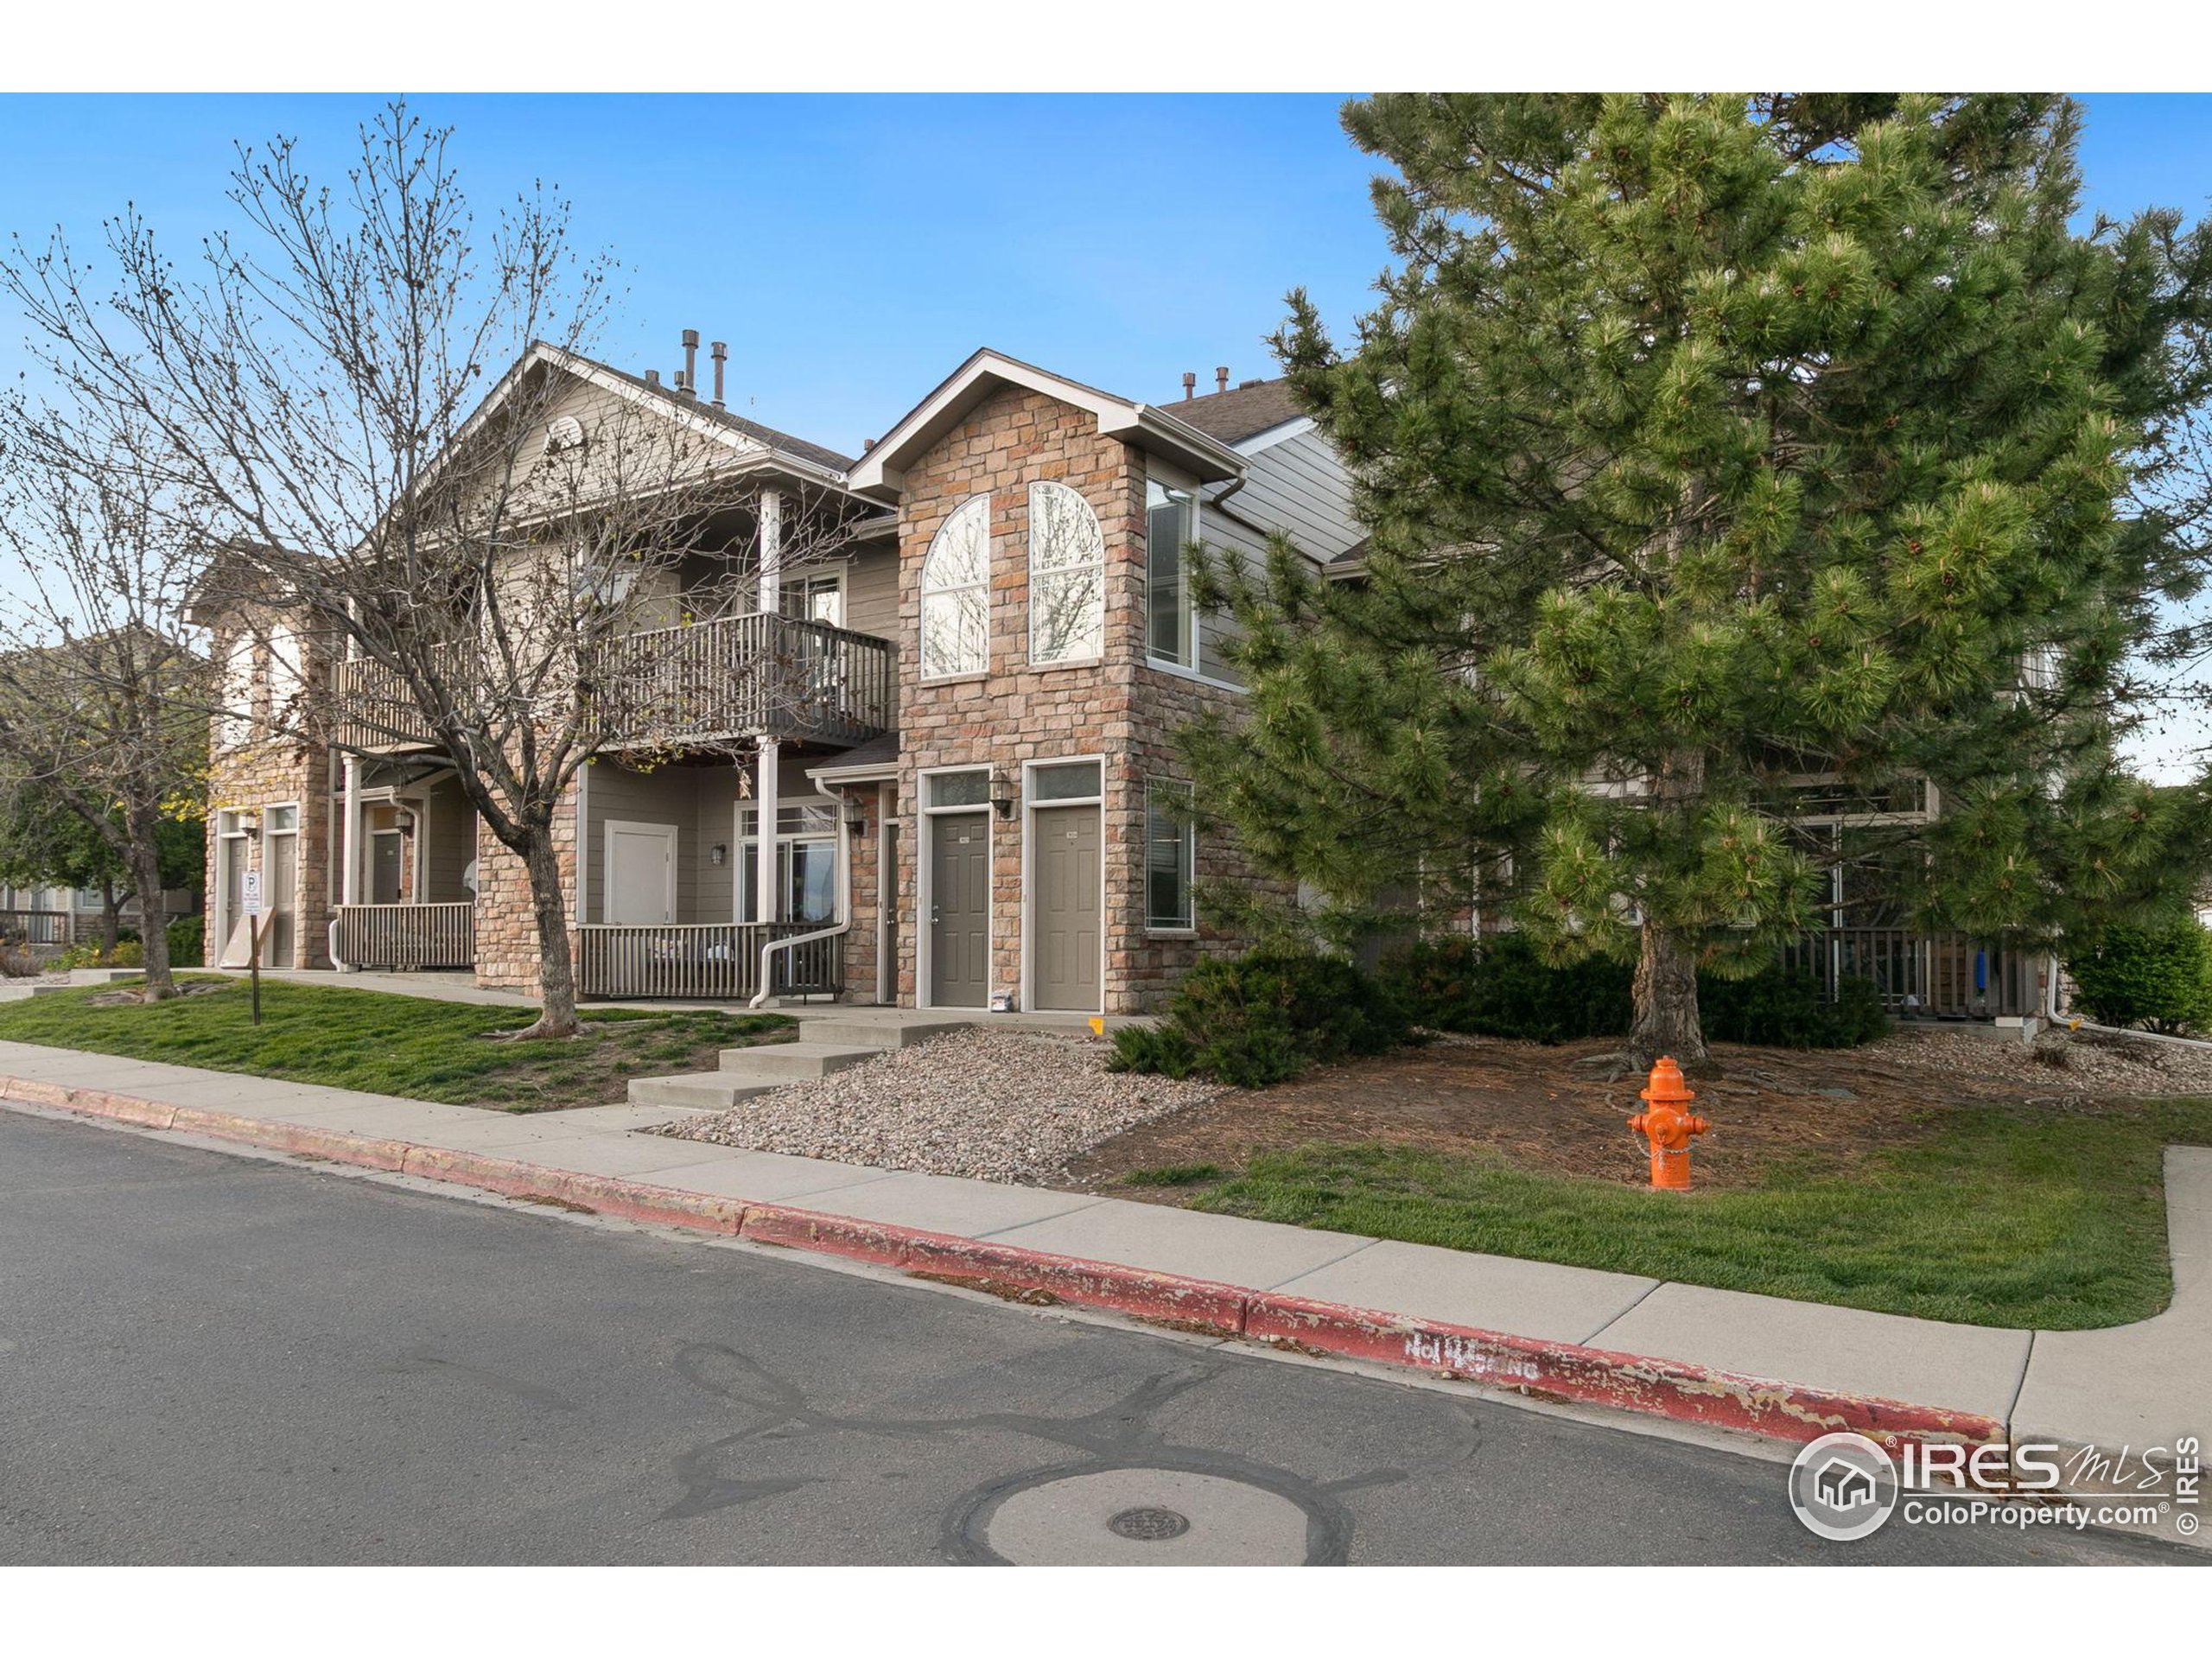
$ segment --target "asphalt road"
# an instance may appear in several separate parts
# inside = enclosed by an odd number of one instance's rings
[[[0,1563],[849,1563],[1084,1558],[1172,1560],[1213,1548],[1253,1559],[1448,1563],[2197,1560],[2202,1557],[2124,1537],[1888,1529],[1860,1545],[1826,1545],[1802,1530],[1785,1504],[1782,1465],[1449,1395],[855,1277],[769,1256],[478,1204],[0,1110]]]

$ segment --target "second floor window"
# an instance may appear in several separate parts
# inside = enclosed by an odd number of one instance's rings
[[[1197,666],[1197,635],[1185,550],[1192,537],[1192,499],[1189,493],[1147,480],[1147,491],[1148,655],[1154,660],[1188,668]]]
[[[779,607],[784,615],[798,620],[821,622],[837,628],[843,626],[843,576],[833,574],[784,578],[779,588]]]
[[[988,636],[989,497],[978,494],[955,509],[937,532],[924,559],[921,574],[920,676],[925,679],[981,673],[988,667]]]
[[[1095,659],[1103,652],[1103,538],[1096,515],[1080,493],[1059,483],[1039,482],[1029,489],[1029,547],[1030,658],[1033,664]]]

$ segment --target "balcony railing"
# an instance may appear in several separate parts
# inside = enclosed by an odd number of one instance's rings
[[[429,904],[384,904],[338,906],[331,940],[332,954],[340,965],[353,968],[414,969],[461,969],[474,965],[474,905],[471,902]]]
[[[783,739],[857,744],[891,730],[895,721],[896,656],[888,641],[813,621],[760,613],[621,635],[608,640],[578,677],[601,719],[604,741],[615,747],[644,747],[734,739],[763,731]],[[378,662],[356,658],[336,664],[334,738],[342,747],[370,750],[399,749],[434,741],[400,675]],[[451,677],[461,670],[450,654],[444,670]]]
[[[71,943],[72,912],[62,910],[0,909],[0,944],[39,947],[59,947]]]
[[[889,642],[817,622],[760,613],[621,636],[607,642],[593,682],[610,743],[638,745],[726,739],[762,730],[783,737],[846,744],[860,743],[891,729],[895,719],[895,659]]]
[[[1961,935],[1923,933],[1903,928],[1846,927],[1810,933],[1785,948],[1784,966],[1814,973],[1833,995],[1840,979],[1856,976],[1874,982],[1892,1013],[1915,1012],[1929,1017],[1978,1018],[2035,1014],[2037,1007],[2039,955],[2009,944],[1972,940]]]
[[[742,1001],[758,993],[761,950],[770,941],[819,931],[816,924],[790,922],[775,924],[585,925],[576,930],[579,993],[591,997]],[[842,990],[842,936],[811,940],[777,957],[776,995],[836,995]]]

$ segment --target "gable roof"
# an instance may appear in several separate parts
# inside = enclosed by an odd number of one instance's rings
[[[1182,423],[1232,446],[1274,429],[1308,416],[1287,378],[1277,378],[1168,404],[1167,411]]]
[[[647,381],[626,371],[593,360],[579,359],[626,383],[637,391],[662,399],[679,410],[694,411],[711,421],[722,424],[781,454],[795,457],[823,469],[842,474],[851,470],[855,458],[715,407],[713,404],[679,393],[672,387]]]
[[[1103,435],[1121,438],[1173,460],[1205,482],[1240,477],[1244,467],[1242,459],[1218,438],[1183,423],[1173,410],[1132,402],[984,347],[977,351],[887,433],[850,469],[850,488],[887,496],[899,490],[903,467],[930,448],[989,396],[1009,386],[1038,391],[1094,415]]]

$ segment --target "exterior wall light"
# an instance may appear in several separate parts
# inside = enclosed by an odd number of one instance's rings
[[[728,848],[727,843],[716,842],[711,846],[709,855],[710,863],[713,867],[719,868],[726,864],[728,855]]]
[[[1018,789],[1012,776],[1002,768],[994,768],[989,780],[989,800],[1001,819],[1010,819],[1020,798]]]

